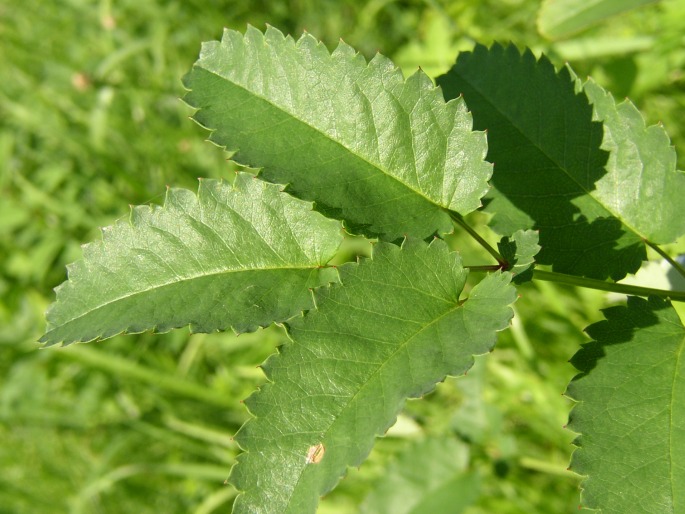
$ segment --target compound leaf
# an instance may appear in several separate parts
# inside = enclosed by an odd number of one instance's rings
[[[489,152],[488,159],[494,162],[493,189],[488,196],[487,210],[494,213],[493,228],[503,235],[510,235],[521,229],[539,229],[542,248],[536,260],[540,263],[552,265],[555,271],[594,278],[618,280],[638,269],[646,255],[644,241],[652,235],[629,212],[642,208],[641,218],[656,216],[661,219],[674,207],[666,207],[672,198],[661,188],[640,189],[638,183],[654,184],[663,178],[663,167],[651,164],[668,160],[673,151],[656,138],[637,145],[660,156],[642,161],[634,152],[629,174],[620,174],[620,180],[630,181],[612,196],[607,196],[607,188],[618,183],[618,169],[603,148],[609,148],[613,154],[624,152],[627,145],[622,140],[643,136],[627,129],[615,131],[622,144],[603,141],[603,124],[593,120],[593,109],[583,91],[576,91],[576,79],[566,67],[557,73],[546,57],[536,60],[530,50],[521,55],[515,47],[494,45],[491,50],[479,45],[472,53],[461,53],[453,69],[438,79],[447,99],[463,94],[474,117],[474,125],[480,129],[488,129]],[[674,167],[668,170],[669,183],[680,182]],[[606,106],[603,117],[609,123],[621,113],[614,116]],[[612,155],[620,163],[631,159],[622,155]],[[626,125],[635,124],[624,118],[619,122]]]
[[[382,434],[392,425],[406,398],[421,397],[447,376],[463,374],[473,363],[473,355],[488,352],[493,346],[497,331],[506,328],[511,317],[515,290],[510,284],[510,274],[498,272],[488,276],[472,289],[467,300],[459,299],[467,276],[458,255],[449,251],[443,240],[436,240],[430,245],[409,239],[401,248],[388,243],[378,243],[371,259],[340,267],[341,285],[321,288],[316,293],[317,308],[289,322],[290,342],[265,363],[264,370],[270,382],[245,402],[255,418],[248,421],[237,435],[237,441],[246,452],[239,457],[230,479],[240,492],[233,509],[236,513],[259,512],[305,514],[314,512],[320,495],[332,489],[348,466],[359,466],[370,451],[375,437]]]
[[[237,174],[234,185],[214,180],[202,180],[197,194],[183,189],[169,189],[164,206],[140,206],[133,208],[130,221],[122,221],[103,230],[103,240],[83,246],[84,258],[69,267],[69,279],[56,289],[57,299],[47,313],[48,329],[41,341],[49,344],[77,342],[109,337],[122,332],[139,332],[150,329],[164,331],[189,325],[195,332],[209,332],[232,328],[239,333],[291,317],[312,306],[310,289],[335,280],[335,270],[321,268],[334,254],[342,239],[340,224],[310,210],[312,205],[281,192],[282,187],[254,179],[250,174]]]
[[[484,159],[487,149],[485,134],[472,131],[472,121],[461,98],[447,103],[428,77],[419,70],[405,81],[400,70],[380,54],[368,62],[342,41],[331,55],[322,43],[305,33],[297,42],[270,26],[264,34],[250,26],[245,35],[226,29],[221,42],[204,43],[199,59],[184,80],[189,92],[184,100],[197,110],[193,119],[213,131],[210,140],[230,150],[235,161],[261,170],[258,176],[272,182],[288,184],[288,192],[316,203],[317,209],[329,216],[345,220],[347,225],[366,234],[392,240],[408,235],[423,238],[452,228],[445,208],[464,214],[478,208],[493,169]]]
[[[604,311],[606,320],[590,326],[587,331],[594,341],[585,345],[571,361],[582,372],[570,383],[567,394],[579,402],[571,412],[569,428],[581,434],[575,443],[578,447],[573,455],[571,469],[586,477],[583,483],[582,503],[588,508],[618,514],[629,512],[672,513],[685,511],[685,330],[677,314],[668,301],[653,297],[646,300],[629,296],[627,306],[612,307]]]

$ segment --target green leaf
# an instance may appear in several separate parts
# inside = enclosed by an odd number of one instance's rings
[[[288,192],[316,203],[317,209],[329,216],[345,220],[347,225],[366,234],[392,240],[408,235],[422,238],[453,228],[445,209],[465,214],[478,208],[493,169],[483,160],[487,150],[485,134],[472,132],[472,121],[461,98],[447,104],[427,76],[419,71],[405,81],[400,70],[379,53],[369,63],[342,41],[331,55],[323,45],[306,33],[296,42],[270,26],[264,34],[250,26],[245,35],[227,29],[221,42],[204,43],[199,59],[185,79],[187,104],[198,109],[193,118],[212,131],[211,140],[233,152],[237,163],[261,169],[259,176],[269,181],[288,184]]]
[[[540,9],[538,20],[538,29],[540,33],[548,38],[555,39],[562,38],[598,23],[618,14],[647,4],[653,3],[657,0],[544,0]]]
[[[498,244],[499,251],[502,256],[509,265],[508,270],[514,275],[513,282],[519,284],[523,282],[528,281],[532,278],[532,272],[535,261],[535,256],[540,250],[540,246],[538,245],[539,235],[537,231],[529,230],[519,230],[510,237],[505,235]]]
[[[616,280],[636,271],[645,257],[644,235],[623,216],[623,212],[598,192],[597,183],[613,170],[604,170],[609,155],[601,149],[603,134],[602,124],[593,120],[593,110],[584,94],[575,91],[576,81],[566,67],[557,73],[546,58],[536,59],[529,50],[522,55],[514,46],[503,47],[496,44],[489,50],[479,44],[472,53],[462,53],[449,73],[437,79],[448,99],[463,94],[473,114],[475,127],[488,130],[489,151],[488,159],[495,163],[492,191],[488,194],[486,210],[495,214],[491,226],[502,235],[510,235],[521,229],[539,229],[541,250],[537,257],[537,263],[552,264],[554,271],[600,279],[612,278]],[[642,208],[648,213],[660,208],[661,198],[655,193]],[[658,170],[644,169],[644,175],[659,175]],[[646,193],[641,191],[641,197],[631,199],[641,205]]]
[[[314,512],[320,495],[332,489],[349,466],[359,466],[371,450],[376,435],[383,434],[393,423],[406,398],[417,398],[427,393],[446,376],[463,374],[473,363],[473,355],[488,352],[494,344],[497,331],[506,328],[512,316],[511,304],[515,298],[515,289],[509,285],[510,274],[500,272],[489,275],[472,289],[468,299],[460,300],[467,273],[458,254],[450,252],[443,240],[434,240],[432,244],[409,240],[400,248],[392,244],[378,243],[371,259],[339,268],[342,285],[319,289],[316,293],[316,309],[288,323],[291,342],[263,365],[269,382],[246,402],[254,418],[247,422],[237,436],[237,441],[246,452],[239,457],[230,479],[241,493],[234,507],[236,513],[259,512],[305,514]],[[324,455],[318,463],[314,455]]]
[[[627,305],[604,309],[606,320],[590,326],[587,331],[594,341],[583,346],[571,361],[581,372],[570,384],[566,394],[579,402],[570,414],[569,428],[581,434],[575,443],[578,447],[573,456],[571,469],[587,477],[583,483],[582,501],[585,506],[606,513],[623,514],[627,512],[672,513],[685,511],[685,328],[668,301],[653,297],[646,300],[630,296]]]
[[[363,503],[361,509],[361,514],[432,514],[441,513],[460,514],[479,497],[479,477],[467,469],[469,458],[468,446],[452,438],[438,438],[434,437],[414,443],[400,454],[396,462],[388,466],[383,476]]]
[[[310,289],[335,280],[335,269],[320,269],[334,254],[342,239],[339,224],[311,211],[311,204],[293,198],[281,191],[281,187],[260,181],[248,174],[238,174],[233,185],[213,180],[201,180],[198,194],[182,189],[169,189],[164,207],[140,206],[133,208],[130,221],[122,221],[103,230],[103,240],[83,246],[84,259],[68,267],[69,279],[56,289],[57,299],[47,313],[48,329],[41,341],[49,344],[78,342],[110,337],[124,331],[133,333],[153,329],[161,332],[189,325],[194,332],[209,332],[231,328],[238,332],[250,331],[290,317],[312,306]]]
[[[604,125],[603,149],[610,152],[606,167],[607,173],[596,182],[593,196],[642,237],[656,244],[672,243],[685,233],[685,173],[676,170],[676,155],[668,136],[662,126],[655,125],[647,127],[641,114],[628,99],[616,105],[611,94],[589,79],[582,87],[589,98],[599,119]]]

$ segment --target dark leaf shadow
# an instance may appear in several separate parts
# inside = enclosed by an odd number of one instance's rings
[[[538,263],[551,265],[555,271],[603,280],[609,278],[617,280],[637,271],[646,255],[643,241],[590,196],[596,184],[606,173],[605,167],[609,153],[602,149],[603,124],[593,120],[593,109],[584,93],[575,91],[575,81],[566,67],[557,72],[545,56],[538,60],[528,49],[522,55],[515,46],[494,44],[490,49],[480,45],[470,52],[460,54],[457,62],[447,74],[436,79],[447,101],[462,95],[473,116],[475,129],[488,131],[488,160],[494,163],[493,188],[484,201],[486,211],[493,213],[492,228],[506,236],[520,229],[539,229],[541,250],[536,259]]]
[[[658,311],[670,307],[670,301],[651,295],[648,299],[630,296],[627,301],[627,305],[615,306],[603,310],[605,320],[593,324],[586,328],[586,333],[594,340],[583,345],[570,361],[581,373],[572,379],[575,381],[590,373],[596,366],[599,360],[605,356],[604,347],[624,343],[631,341],[636,331],[655,325],[659,323]]]

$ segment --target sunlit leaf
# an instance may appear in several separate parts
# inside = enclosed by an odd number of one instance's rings
[[[391,241],[406,235],[423,238],[452,228],[445,208],[464,214],[478,208],[493,168],[483,160],[487,150],[485,134],[472,132],[472,121],[461,98],[448,103],[421,70],[406,80],[390,60],[378,54],[369,63],[342,41],[331,55],[324,45],[306,33],[297,42],[271,27],[264,33],[249,27],[245,35],[227,29],[221,42],[208,42],[184,84],[191,90],[184,100],[198,110],[193,118],[212,131],[211,140],[234,153],[233,160],[261,170],[260,178],[288,185],[288,191],[304,199],[315,201],[320,212],[345,220],[347,225],[368,235],[378,235]]]
[[[497,272],[488,276],[473,288],[466,299],[460,298],[467,274],[456,253],[449,252],[444,242],[436,240],[430,246],[420,242],[406,242],[402,249],[387,243],[378,243],[372,258],[340,268],[341,284],[321,289],[316,294],[317,308],[289,323],[291,341],[263,366],[269,383],[245,402],[254,416],[239,432],[237,440],[244,450],[231,474],[231,480],[241,493],[234,507],[236,513],[259,512],[305,514],[314,512],[320,496],[334,487],[348,466],[359,466],[371,450],[375,437],[384,433],[393,423],[406,398],[416,398],[425,394],[448,375],[461,375],[473,365],[473,355],[487,353],[495,343],[496,332],[505,328],[512,316],[511,304],[515,298],[515,289],[509,285],[510,274]]]
[[[151,328],[161,332],[189,325],[195,332],[209,332],[233,328],[236,332],[248,331],[286,319],[312,306],[310,289],[335,279],[335,270],[320,267],[333,256],[342,238],[339,224],[311,211],[311,205],[284,194],[280,187],[257,180],[248,174],[238,174],[233,185],[215,180],[202,180],[198,193],[180,189],[169,189],[164,207],[140,206],[132,209],[131,218],[103,229],[103,240],[83,246],[84,258],[69,267],[69,279],[57,289],[57,299],[47,314],[48,328],[41,341],[49,344],[83,341],[109,337],[122,332],[140,332]]]
[[[591,79],[583,84],[583,90],[589,98],[598,117],[604,124],[603,149],[610,152],[606,167],[607,173],[597,181],[593,196],[644,238],[653,243],[661,244],[673,242],[685,233],[685,202],[682,195],[685,190],[685,173],[676,170],[676,153],[663,127],[658,125],[646,126],[644,118],[628,99],[616,104],[610,94]]]

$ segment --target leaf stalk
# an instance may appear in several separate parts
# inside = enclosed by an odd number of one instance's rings
[[[669,255],[657,245],[649,241],[645,240],[645,243],[649,246],[654,250],[668,262],[669,262],[678,273],[685,278],[685,268],[679,262]]]
[[[449,215],[454,222],[465,230],[487,251],[496,259],[499,264],[497,269],[501,269],[507,265],[506,261],[498,251],[494,248],[468,224],[465,221],[461,215],[452,211],[447,211]],[[477,267],[471,267],[472,270]]]
[[[533,272],[533,279],[541,280],[605,291],[642,296],[656,295],[663,298],[668,298],[673,301],[685,302],[685,291],[674,291],[651,288],[633,285],[607,282],[600,280],[574,276],[560,273],[535,269]]]

